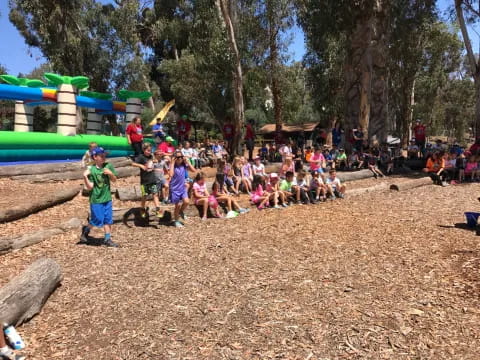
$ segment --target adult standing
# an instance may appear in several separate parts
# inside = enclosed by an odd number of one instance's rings
[[[422,154],[424,149],[425,149],[426,139],[426,126],[422,124],[421,120],[417,118],[416,123],[416,124],[413,129],[415,141],[416,144],[419,148],[421,154]]]
[[[188,117],[187,115],[183,115],[178,119],[177,124],[178,141],[181,143],[188,140],[189,135],[191,128],[190,122],[188,121]]]
[[[128,142],[132,147],[136,156],[137,156],[143,153],[142,147],[143,139],[144,139],[143,134],[143,128],[141,124],[141,117],[137,116],[133,118],[131,123],[127,126],[126,133],[127,138]]]
[[[245,141],[248,152],[248,157],[249,161],[253,161],[253,153],[255,142],[255,133],[253,127],[254,120],[249,120],[246,126]]]
[[[335,124],[335,127],[331,130],[332,134],[332,145],[334,145],[338,147],[340,147],[342,140],[342,138],[343,130],[341,129],[340,122],[337,121]]]
[[[355,149],[360,152],[364,152],[363,151],[364,133],[362,127],[359,126],[358,128],[354,129],[353,128],[353,133],[354,145]]]

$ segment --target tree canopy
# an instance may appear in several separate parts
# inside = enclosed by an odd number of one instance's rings
[[[455,0],[457,16],[453,24],[439,14],[436,1],[336,0],[116,0],[109,3],[92,0],[9,0],[9,18],[30,47],[38,48],[47,60],[46,72],[62,74],[61,81],[71,81],[76,76],[83,76],[90,81],[81,83],[91,92],[118,94],[120,89],[153,93],[152,108],[175,98],[177,111],[221,127],[226,118],[233,119],[240,129],[245,119],[254,119],[258,127],[264,123],[289,124],[319,121],[326,129],[339,121],[347,130],[359,126],[364,127],[371,141],[384,141],[387,134],[400,136],[405,144],[414,118],[420,118],[427,124],[431,135],[444,134],[458,137],[462,142],[465,131],[479,123],[475,104],[479,102],[477,81],[478,63],[472,64],[472,56],[464,51],[464,37],[459,36],[462,25],[477,21],[480,15],[471,1]],[[302,28],[306,51],[301,62],[291,60],[289,46],[295,23]]]

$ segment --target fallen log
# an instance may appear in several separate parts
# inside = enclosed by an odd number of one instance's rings
[[[414,188],[428,185],[432,185],[433,183],[432,179],[429,177],[421,177],[423,178],[414,179],[399,183],[390,185],[390,190],[399,191],[403,191]]]
[[[83,178],[83,174],[85,169],[74,171],[68,171],[61,173],[50,173],[34,175],[23,175],[15,176],[11,177],[12,180],[16,180],[32,182],[49,182],[71,180],[79,180]],[[119,178],[122,178],[131,176],[135,176],[139,174],[139,169],[131,166],[126,166],[122,167],[117,167],[116,169]]]
[[[122,201],[138,201],[142,198],[141,189],[139,185],[135,185],[133,186],[117,188],[115,194],[116,198]],[[148,195],[147,199],[152,199],[152,195]]]
[[[80,192],[80,187],[75,186],[75,187],[70,188],[58,191],[59,192],[46,194],[43,198],[32,201],[28,201],[24,203],[21,203],[11,208],[7,209],[0,209],[0,223],[5,222],[16,220],[27,216],[40,211],[46,209],[55,205],[63,203],[72,199]]]
[[[350,191],[347,186],[346,194],[348,197],[361,195],[367,193],[381,191],[388,190],[390,186],[386,183],[381,183],[377,184],[369,187],[352,189]]]
[[[9,177],[23,175],[35,175],[53,173],[60,173],[72,171],[79,171],[83,169],[80,161],[64,163],[46,163],[38,164],[20,165],[16,165],[0,166],[0,177]],[[120,157],[118,158],[108,158],[108,161],[116,167],[122,167],[131,165],[131,159],[124,157]]]
[[[38,243],[47,239],[51,237],[81,226],[82,222],[79,218],[73,218],[63,223],[62,223],[55,227],[46,229],[43,229],[11,238],[0,238],[0,255],[2,255],[18,249]]]
[[[363,169],[363,170],[348,172],[337,172],[337,176],[342,182],[358,180],[369,178],[373,177],[373,172],[367,169]]]
[[[27,321],[40,312],[40,311],[50,295],[58,286],[63,278],[60,266],[54,260],[47,258],[41,258],[37,260],[21,273],[0,289],[0,321],[3,323],[12,324],[17,326]]]

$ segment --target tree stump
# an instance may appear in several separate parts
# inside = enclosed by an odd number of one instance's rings
[[[54,260],[47,258],[39,258],[19,275],[12,279],[10,282],[0,289],[0,322],[17,326],[30,319],[34,316],[39,313],[48,298],[51,294],[58,286],[63,278],[60,266]]]

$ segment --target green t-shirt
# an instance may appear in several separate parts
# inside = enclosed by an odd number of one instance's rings
[[[285,178],[281,183],[280,186],[280,190],[285,191],[286,191],[290,192],[292,187],[293,181],[292,182],[288,182]]]
[[[336,160],[347,160],[347,157],[345,153],[341,153],[337,155]]]
[[[103,173],[104,168],[108,169],[117,177],[117,173],[111,163],[105,163],[101,169],[97,168],[95,164],[90,167],[89,181],[93,182],[94,186],[90,193],[90,203],[104,203],[112,200],[110,188],[110,180],[109,176]]]

